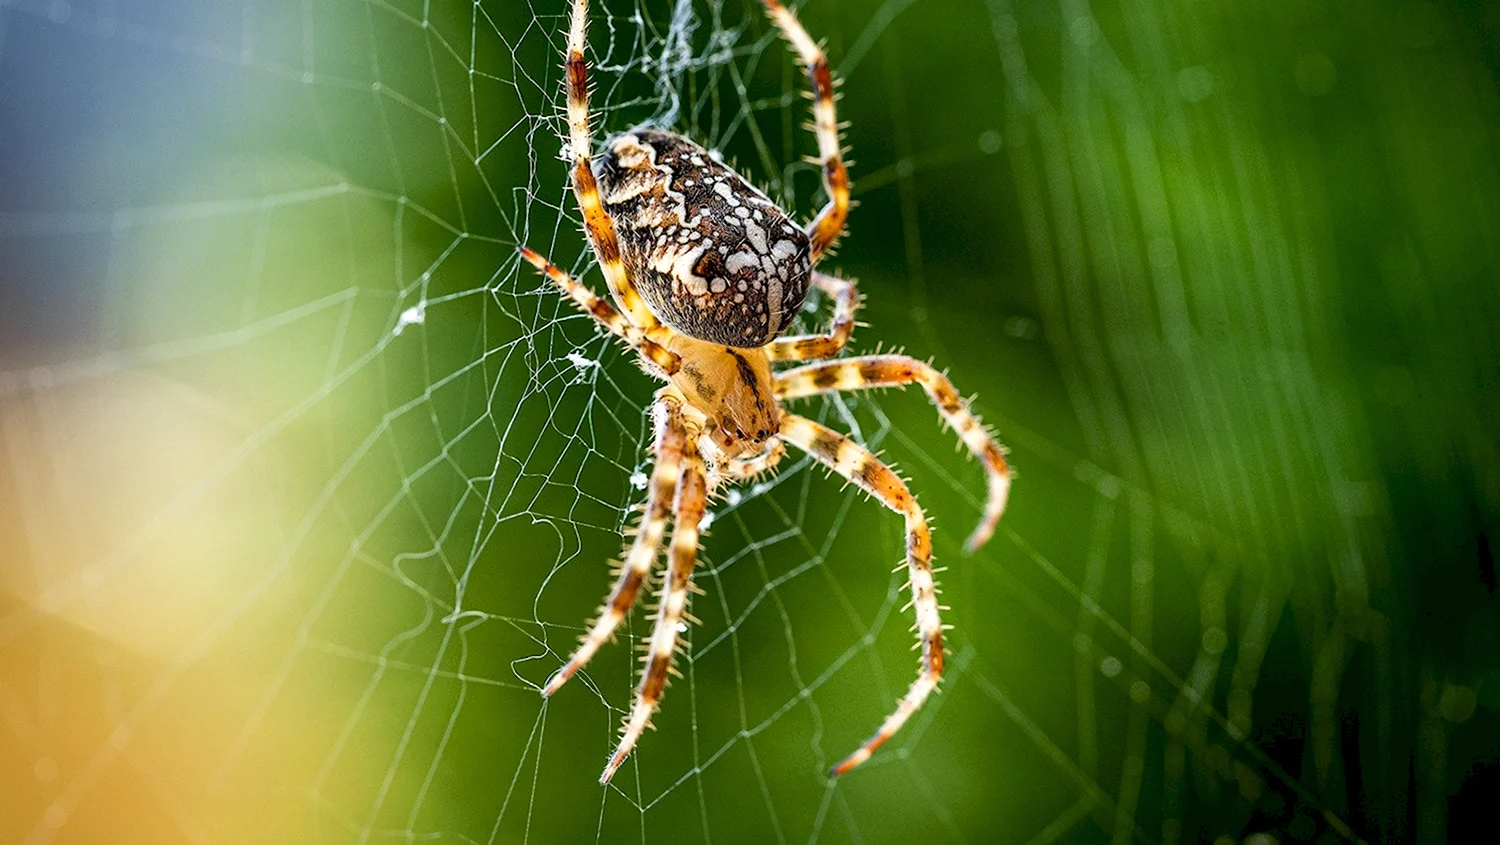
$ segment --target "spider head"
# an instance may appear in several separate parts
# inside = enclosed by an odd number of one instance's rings
[[[781,419],[780,410],[774,396],[769,359],[762,350],[733,348],[676,335],[668,347],[681,357],[681,368],[671,379],[689,402],[709,419],[708,434],[723,455],[730,458],[761,451],[765,443],[778,433]]]
[[[766,442],[773,436],[774,430],[765,428],[747,431],[735,424],[720,420],[717,428],[710,432],[710,436],[725,458],[734,458],[757,454],[764,450]]]

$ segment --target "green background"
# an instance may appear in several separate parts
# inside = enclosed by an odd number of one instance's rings
[[[538,693],[597,605],[639,492],[651,381],[514,256],[524,242],[603,289],[583,244],[560,153],[564,1],[35,4],[0,2],[0,410],[0,550],[23,576],[0,593],[0,663],[11,682],[0,769],[19,786],[0,812],[0,837],[52,841],[1215,841],[1443,841],[1462,824],[1489,826],[1484,804],[1500,782],[1500,643],[1492,550],[1500,507],[1500,39],[1494,3],[1251,4],[812,0],[800,12],[840,75],[857,205],[834,266],[867,295],[853,352],[898,347],[943,366],[1010,447],[1018,478],[1000,533],[974,557],[960,551],[982,500],[982,477],[915,391],[806,402],[797,409],[856,435],[902,468],[934,522],[953,652],[943,691],[875,760],[834,784],[823,773],[875,727],[912,676],[897,519],[794,455],[771,484],[719,502],[703,549],[691,650],[651,732],[608,790],[596,785],[639,665],[624,636],[545,707]],[[822,202],[799,70],[752,2],[596,3],[591,30],[598,135],[651,121],[711,146],[801,216]],[[164,415],[223,437],[211,460],[163,481],[109,419],[75,400],[145,376],[192,397]],[[107,521],[52,477],[75,449],[53,420],[102,418]],[[148,648],[80,610],[115,603],[130,617],[181,616],[181,630]],[[234,526],[162,580],[153,549],[204,522]],[[177,604],[138,604],[132,573],[149,573]],[[167,455],[188,448],[159,422],[140,435]]]

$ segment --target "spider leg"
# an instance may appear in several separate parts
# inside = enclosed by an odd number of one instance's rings
[[[775,468],[787,452],[784,445],[778,438],[773,437],[767,442],[763,452],[751,458],[736,458],[722,463],[720,469],[724,475],[737,480],[748,480],[753,479]]]
[[[931,566],[932,544],[925,515],[906,485],[894,472],[867,450],[849,438],[818,423],[793,414],[786,414],[780,434],[786,441],[805,450],[817,460],[863,489],[887,507],[904,517],[906,528],[906,558],[909,582],[921,649],[921,666],[918,676],[892,714],[888,716],[874,735],[833,769],[832,776],[842,775],[864,762],[916,712],[939,683],[944,666],[943,627],[940,621],[937,589]]]
[[[589,114],[588,67],[584,54],[587,38],[588,0],[573,0],[566,69],[567,112],[570,131],[570,145],[573,162],[573,189],[585,222],[585,229],[615,301],[632,322],[644,329],[654,328],[659,324],[631,282],[623,262],[615,227],[603,206],[596,179],[591,168],[592,139]]]
[[[518,248],[522,256],[545,275],[582,310],[612,333],[621,338],[668,377],[680,369],[680,357],[649,338],[649,332],[632,323],[614,307],[537,253],[523,246]]]
[[[675,502],[675,523],[670,550],[670,563],[646,657],[646,663],[630,714],[625,721],[620,742],[600,778],[600,783],[608,783],[633,749],[659,705],[678,644],[679,627],[686,618],[691,576],[696,560],[700,523],[705,511],[706,485],[703,461],[694,436],[690,434],[683,447],[684,464]]]
[[[772,361],[821,359],[834,356],[846,345],[852,334],[855,323],[854,318],[860,302],[855,282],[813,271],[812,284],[834,300],[834,312],[830,331],[826,334],[794,336],[778,339],[768,345],[766,350]]]
[[[676,399],[659,394],[654,409],[656,432],[653,449],[655,464],[650,480],[646,508],[639,531],[620,569],[616,583],[600,610],[598,617],[567,663],[550,677],[542,694],[549,697],[590,660],[602,645],[609,640],[636,602],[641,588],[653,565],[661,542],[682,467],[683,450],[687,437],[680,413],[680,405]]]
[[[810,36],[794,14],[777,0],[764,0],[767,14],[791,45],[806,68],[814,99],[814,130],[818,140],[824,187],[830,200],[808,226],[814,265],[843,233],[850,204],[850,186],[846,167],[843,161],[840,135],[836,114],[833,78],[822,49]]]
[[[1006,505],[1011,483],[1010,470],[1002,449],[977,417],[973,415],[948,378],[928,364],[904,355],[872,355],[799,367],[776,375],[777,398],[793,399],[821,393],[876,387],[901,386],[914,382],[921,384],[946,422],[957,431],[962,441],[982,464],[988,477],[988,496],[983,518],[966,542],[966,549],[972,552],[990,540]]]

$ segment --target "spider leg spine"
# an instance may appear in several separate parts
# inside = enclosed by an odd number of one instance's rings
[[[921,670],[906,694],[874,735],[832,770],[834,776],[842,775],[866,760],[898,731],[937,686],[945,663],[942,625],[936,596],[937,588],[930,569],[932,550],[931,538],[925,515],[907,486],[884,464],[848,437],[811,420],[792,414],[786,414],[781,433],[787,441],[805,450],[821,463],[836,470],[904,519],[906,528],[906,562],[921,651]]]
[[[843,233],[850,205],[850,188],[846,165],[842,159],[843,151],[835,103],[836,99],[834,79],[828,65],[824,51],[799,22],[796,15],[776,0],[764,0],[766,12],[791,47],[806,70],[809,87],[814,95],[813,105],[814,129],[818,144],[824,186],[829,201],[807,226],[812,248],[812,259],[814,266],[825,256]]]
[[[636,691],[632,708],[625,721],[621,740],[600,777],[600,783],[608,783],[634,748],[660,703],[680,640],[678,628],[686,613],[689,594],[688,586],[696,560],[699,535],[698,527],[706,508],[706,478],[695,431],[684,442],[682,471],[673,505],[675,524],[669,552],[670,564],[663,584],[654,626],[647,643],[646,666]]]
[[[749,459],[735,459],[725,462],[724,467],[727,474],[739,480],[756,481],[762,476],[774,471],[786,454],[785,444],[778,438],[774,437],[767,441],[764,452],[760,455]]]
[[[990,539],[1007,504],[1011,480],[1009,464],[1002,449],[945,375],[930,364],[904,355],[888,354],[856,357],[799,367],[778,374],[776,381],[778,399],[793,399],[822,393],[919,383],[941,415],[959,433],[959,438],[985,469],[988,481],[986,505],[980,523],[965,543],[966,552],[972,553]]]
[[[648,509],[641,528],[622,563],[614,585],[598,615],[567,663],[550,678],[543,690],[543,695],[549,697],[590,660],[600,647],[611,638],[634,605],[650,575],[679,484],[678,479],[688,438],[680,412],[680,401],[665,391],[660,391],[655,406],[663,410],[653,412],[656,422],[656,464],[648,484]]]
[[[643,329],[657,327],[658,322],[631,281],[625,268],[614,223],[605,210],[591,166],[592,154],[592,137],[589,105],[591,88],[588,77],[588,63],[584,54],[587,38],[588,0],[573,0],[565,68],[570,153],[573,161],[572,180],[575,197],[584,219],[585,229],[613,297],[632,323]]]
[[[517,248],[524,259],[535,267],[581,310],[615,336],[640,353],[643,368],[648,362],[669,376],[681,367],[681,358],[650,337],[650,333],[633,324],[619,311],[544,257],[524,245]]]
[[[855,325],[855,316],[862,300],[855,281],[841,278],[814,271],[812,284],[833,301],[833,315],[829,331],[824,334],[794,336],[775,340],[765,348],[772,361],[789,360],[807,360],[832,357],[840,352],[851,339]]]

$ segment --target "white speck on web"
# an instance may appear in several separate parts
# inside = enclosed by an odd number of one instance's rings
[[[409,325],[421,324],[425,322],[425,302],[421,302],[408,308],[399,316],[397,325],[393,329],[394,335],[400,335]]]
[[[577,351],[573,351],[566,354],[566,359],[576,368],[580,375],[587,372],[590,368],[595,368],[599,366],[599,362],[588,358]]]
[[[714,513],[711,511],[707,511],[704,515],[700,522],[699,527],[700,530],[705,531],[711,526],[714,520]]]
[[[645,489],[649,481],[648,477],[645,473],[637,471],[630,476],[629,481],[633,488],[640,490]]]
[[[741,492],[737,489],[730,489],[725,495],[725,500],[728,505],[733,506],[738,504],[741,500]]]

